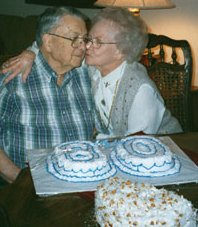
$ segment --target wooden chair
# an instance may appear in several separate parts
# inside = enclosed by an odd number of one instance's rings
[[[184,131],[186,132],[191,130],[191,115],[190,94],[192,74],[192,58],[191,49],[189,43],[185,40],[175,40],[163,35],[149,34],[149,40],[143,62],[147,68],[149,76],[154,80],[163,98],[168,109],[171,111],[172,115],[176,117],[180,123]]]

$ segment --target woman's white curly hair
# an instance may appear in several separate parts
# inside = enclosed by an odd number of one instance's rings
[[[147,45],[148,41],[148,34],[147,27],[145,23],[140,17],[141,16],[134,16],[131,12],[126,9],[122,8],[112,8],[108,7],[103,9],[93,18],[92,22],[92,26],[101,20],[106,20],[110,21],[115,25],[118,32],[116,36],[115,35],[115,40],[117,43],[117,47],[125,57],[126,61],[130,63],[140,60],[141,57]]]

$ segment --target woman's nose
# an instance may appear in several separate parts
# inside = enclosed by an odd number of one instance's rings
[[[92,42],[91,41],[87,41],[86,45],[86,49],[88,49],[92,46]]]

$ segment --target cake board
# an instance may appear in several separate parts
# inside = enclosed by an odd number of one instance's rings
[[[95,191],[97,187],[101,182],[101,181],[94,182],[80,183],[67,182],[62,180],[58,179],[49,173],[48,174],[46,163],[47,156],[53,152],[53,149],[39,149],[37,150],[28,150],[27,154],[32,177],[37,195],[44,196],[53,195],[63,193],[79,192],[90,191]],[[117,171],[117,173],[113,176],[116,176],[133,181],[148,183],[158,186],[168,185],[189,183],[194,182],[198,182],[198,168],[194,162],[186,155],[170,137],[167,136],[163,137],[159,137],[160,140],[169,147],[171,151],[177,155],[181,163],[181,168],[179,173],[173,175],[160,177],[144,177],[134,176]],[[108,149],[104,149],[103,152],[109,154],[113,148],[113,146]]]

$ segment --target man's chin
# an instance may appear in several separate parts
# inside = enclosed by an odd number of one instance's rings
[[[84,55],[82,56],[83,55],[79,56],[74,56],[76,57],[71,59],[78,65],[81,65],[84,59]]]
[[[83,59],[79,61],[75,61],[74,64],[71,64],[75,67],[74,68],[80,67],[82,65]]]
[[[93,66],[94,64],[88,59],[90,58],[86,58],[85,56],[85,63],[88,65]]]

